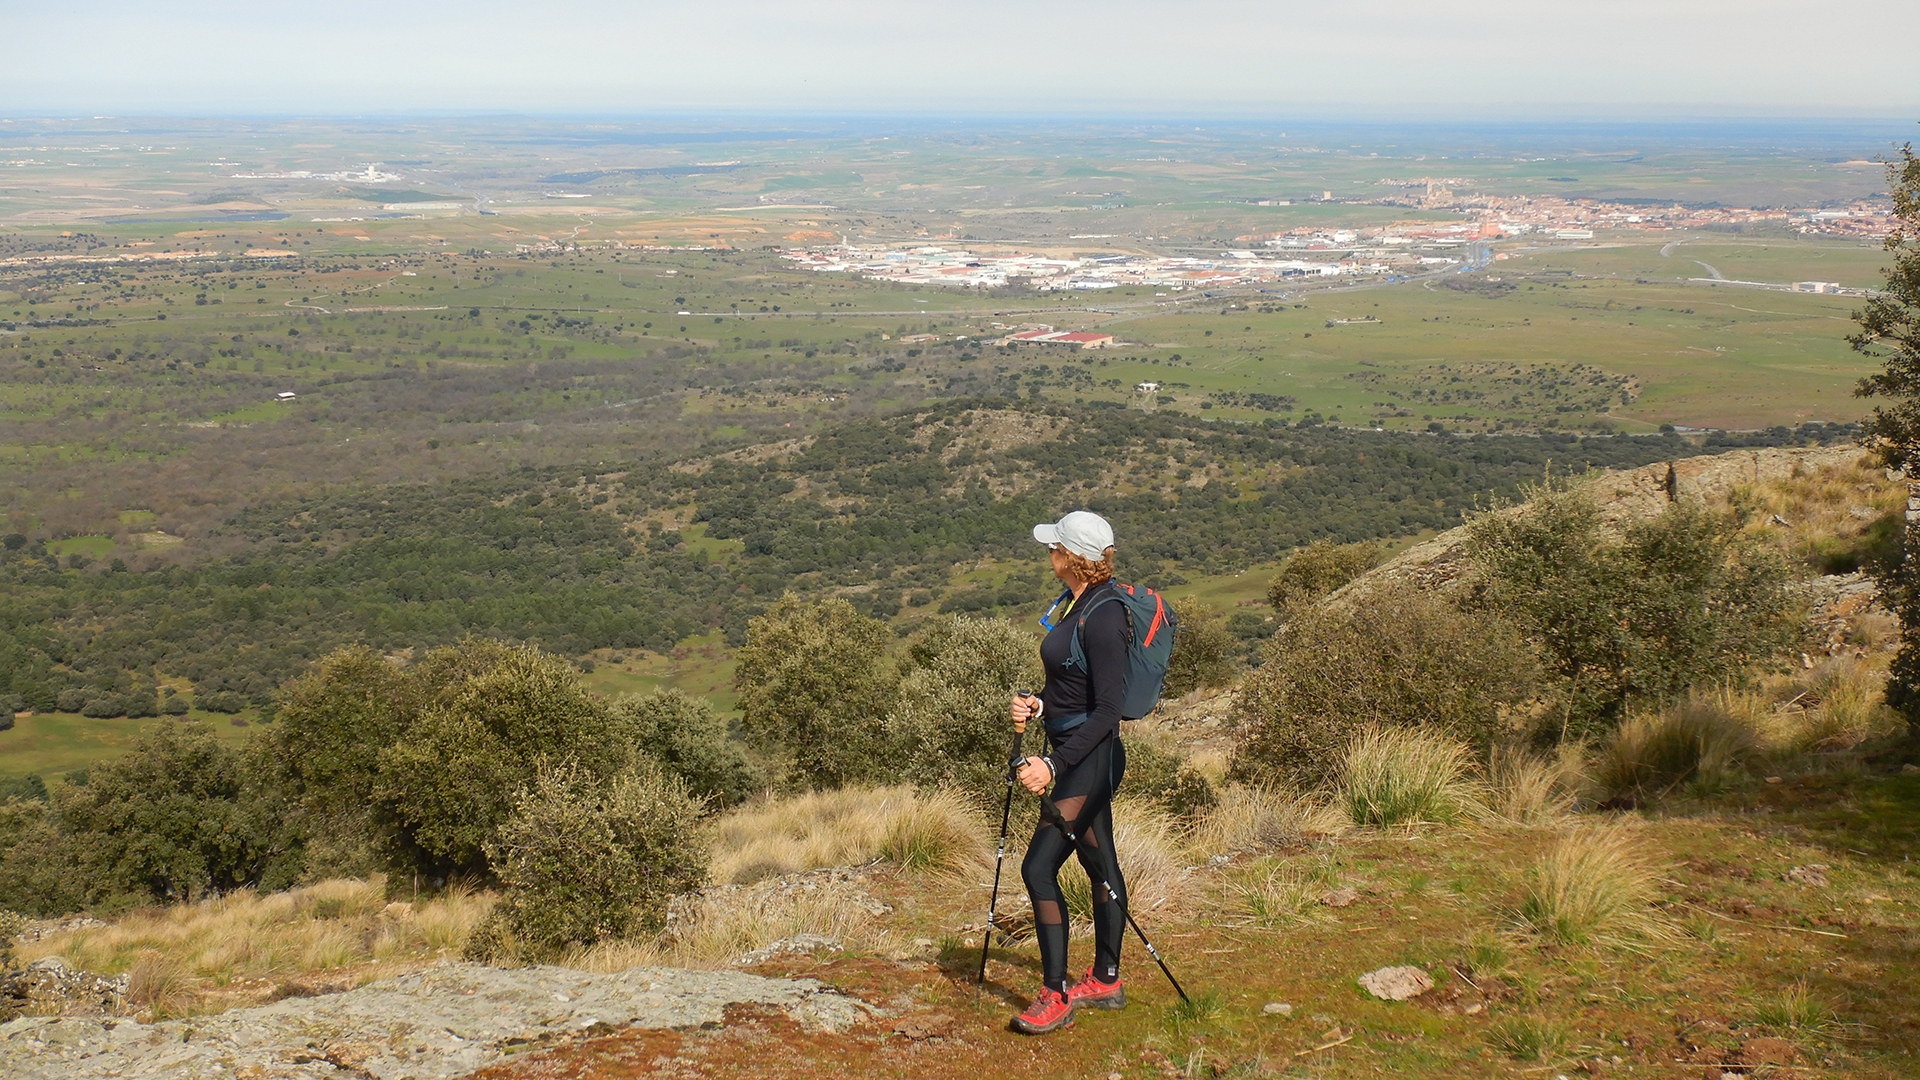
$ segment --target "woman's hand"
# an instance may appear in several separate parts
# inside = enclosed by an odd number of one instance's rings
[[[1029,756],[1021,765],[1016,776],[1023,787],[1031,793],[1040,794],[1053,780],[1053,771],[1041,757]]]
[[[1023,733],[1029,720],[1040,714],[1042,707],[1041,700],[1036,696],[1028,694],[1016,695],[1011,699],[1010,710],[1010,717],[1015,731]]]

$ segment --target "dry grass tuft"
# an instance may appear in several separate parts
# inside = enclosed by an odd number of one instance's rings
[[[415,905],[386,905],[382,878],[367,880],[337,879],[263,897],[246,889],[198,903],[135,912],[104,927],[90,927],[49,936],[20,948],[25,961],[56,954],[73,967],[105,974],[129,972],[135,987],[129,995],[161,1014],[176,1015],[199,1004],[220,1007],[218,991],[238,983],[263,986],[313,972],[340,972],[344,983],[359,984],[392,974],[406,965],[441,957],[457,957],[470,932],[485,916],[493,897],[457,888]]]
[[[985,821],[959,795],[900,786],[885,788],[845,788],[761,801],[731,812],[714,825],[710,874],[719,883],[744,883],[826,867],[862,865],[882,858],[911,869],[953,872],[991,854]]]
[[[1186,870],[1181,831],[1173,819],[1154,804],[1123,799],[1116,800],[1113,810],[1115,847],[1119,853],[1131,911],[1138,916],[1149,911],[1183,911],[1191,909],[1192,883]],[[1075,859],[1070,859],[1059,875],[1061,891],[1072,920],[1080,930],[1091,931],[1091,884]]]
[[[1760,736],[1743,696],[1725,692],[1692,695],[1688,700],[1652,712],[1635,715],[1623,722],[1593,764],[1593,781],[1606,797],[1631,794],[1644,798],[1661,799],[1684,786],[1693,793],[1706,795],[1722,791],[1760,745]]]
[[[1671,928],[1650,906],[1657,895],[1655,871],[1627,828],[1615,827],[1599,829],[1580,828],[1566,833],[1526,871],[1524,898],[1518,915],[1524,925],[1545,941],[1564,945],[1597,945],[1637,949],[1647,942],[1667,939]]]
[[[127,996],[129,1003],[142,1007],[156,1020],[184,1015],[189,1012],[197,996],[191,974],[179,957],[167,955],[156,949],[145,949],[135,957],[129,969]]]
[[[1782,717],[1799,721],[1786,729],[1786,749],[1814,753],[1848,750],[1874,737],[1893,734],[1904,724],[1884,703],[1886,672],[1851,658],[1828,659],[1809,672],[1799,702],[1811,704],[1802,710],[1785,712]]]
[[[668,931],[650,940],[602,943],[561,960],[564,965],[599,972],[619,971],[636,965],[662,965],[707,969],[727,967],[745,954],[782,940],[807,935],[832,939],[851,952],[884,952],[896,942],[881,919],[875,900],[854,882],[834,877],[810,879],[797,887],[774,880],[746,886],[717,886],[677,901]]]
[[[1194,828],[1188,846],[1198,856],[1295,846],[1309,839],[1338,834],[1348,826],[1346,816],[1320,795],[1304,795],[1283,789],[1234,785],[1220,789],[1218,801],[1211,813]]]
[[[1479,787],[1469,778],[1473,757],[1467,745],[1437,733],[1409,728],[1369,728],[1357,735],[1347,747],[1336,803],[1355,826],[1456,822],[1479,809]]]
[[[1577,746],[1563,746],[1557,757],[1547,758],[1513,746],[1500,746],[1493,750],[1488,766],[1485,793],[1485,812],[1493,821],[1530,826],[1549,824],[1569,814],[1574,807],[1585,779]]]

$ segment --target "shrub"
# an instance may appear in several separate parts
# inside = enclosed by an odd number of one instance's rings
[[[1331,781],[1354,734],[1367,727],[1430,727],[1478,746],[1487,746],[1512,729],[1515,715],[1535,699],[1539,667],[1534,656],[1510,625],[1485,612],[1467,612],[1407,584],[1375,588],[1353,611],[1304,611],[1282,628],[1267,649],[1263,665],[1243,681],[1235,716],[1237,739],[1230,776],[1243,782],[1309,788]]]
[[[660,930],[665,923],[668,900],[701,884],[706,877],[706,855],[696,837],[700,806],[680,780],[648,765],[628,770],[603,781],[573,765],[546,768],[513,796],[512,813],[486,848],[505,890],[469,952],[551,958],[570,947]]]
[[[648,697],[625,697],[613,705],[613,720],[631,746],[657,761],[670,775],[680,777],[693,795],[711,807],[722,808],[739,804],[764,786],[762,775],[728,734],[727,721],[706,700],[667,687]]]
[[[1594,763],[1594,783],[1608,798],[1631,794],[1642,799],[1663,797],[1685,783],[1705,793],[1723,787],[1756,748],[1758,737],[1749,725],[1710,697],[1698,695],[1654,712],[1636,714],[1621,723]]]
[[[1181,605],[1177,612],[1179,620],[1173,651],[1162,687],[1163,697],[1176,698],[1196,690],[1228,686],[1238,673],[1234,659],[1239,641],[1218,611],[1200,604]]]
[[[1642,942],[1666,937],[1667,926],[1649,906],[1656,896],[1654,872],[1625,829],[1581,829],[1568,833],[1530,866],[1525,875],[1524,895],[1519,913],[1522,923],[1546,941],[1564,945],[1598,945],[1638,948]]]
[[[1196,821],[1214,808],[1217,798],[1212,782],[1177,752],[1167,749],[1158,738],[1138,737],[1125,740],[1126,769],[1121,788],[1132,798],[1148,802],[1183,822]]]
[[[887,719],[885,742],[914,763],[914,782],[929,786],[948,786],[984,797],[1002,792],[1011,730],[1007,707],[1013,689],[1037,689],[1043,680],[1033,637],[998,620],[960,616],[932,617],[906,648],[907,673],[899,685],[898,699]],[[891,776],[896,771],[888,767],[880,771]]]
[[[1280,568],[1268,590],[1268,600],[1277,612],[1287,612],[1304,607],[1326,596],[1378,564],[1383,553],[1379,545],[1369,542],[1336,545],[1322,538],[1295,552]]]
[[[830,788],[891,773],[892,752],[883,722],[896,698],[899,672],[886,649],[893,636],[885,624],[858,614],[846,600],[835,597],[805,604],[790,593],[748,624],[747,641],[737,654],[735,682],[740,691],[743,729],[750,742],[767,751],[785,753],[792,763],[791,783]]]
[[[86,701],[79,711],[81,715],[90,718],[112,718],[125,716],[128,710],[126,699],[119,694],[101,694]]]
[[[1483,603],[1513,619],[1538,645],[1562,683],[1567,703],[1555,735],[1561,739],[1597,736],[1618,723],[1634,700],[1669,700],[1696,683],[1737,676],[1751,665],[1776,655],[1798,631],[1791,617],[1785,565],[1776,553],[1740,533],[1738,520],[1691,502],[1675,502],[1656,519],[1631,523],[1617,536],[1607,532],[1592,498],[1582,490],[1548,487],[1535,490],[1519,511],[1483,514],[1469,524],[1467,551],[1486,574]]]
[[[1336,801],[1353,824],[1364,826],[1458,821],[1475,806],[1475,787],[1468,778],[1473,756],[1466,745],[1437,733],[1392,728],[1364,730],[1347,747]]]

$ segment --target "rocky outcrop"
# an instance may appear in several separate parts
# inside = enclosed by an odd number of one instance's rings
[[[551,966],[507,969],[449,963],[342,993],[289,1000],[205,1017],[149,1024],[93,1017],[22,1017],[0,1026],[0,1075],[13,1080],[87,1080],[110,1077],[221,1080],[356,1076],[395,1080],[425,1080],[462,1075],[527,1047],[582,1033],[600,1033],[623,1027],[676,1028],[723,1024],[729,1006],[756,1005],[785,1012],[805,1029],[842,1031],[869,1016],[869,1007],[814,980],[767,978],[741,972],[640,968],[602,975]]]
[[[18,970],[0,971],[0,1022],[11,1021],[23,1013],[57,1011],[68,1014],[112,1014],[124,1005],[129,979],[126,974],[108,978],[70,968],[59,957],[44,957]]]

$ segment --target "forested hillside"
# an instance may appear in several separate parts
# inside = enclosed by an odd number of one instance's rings
[[[844,594],[866,614],[910,619],[930,611],[979,611],[1042,602],[1049,585],[1028,561],[1004,571],[993,560],[1027,555],[1029,526],[1081,505],[1115,520],[1126,575],[1164,585],[1271,561],[1314,539],[1388,538],[1457,525],[1464,510],[1546,474],[1639,464],[1699,452],[1678,437],[1470,437],[1358,431],[1309,425],[1208,423],[1188,416],[1000,402],[952,402],[928,411],[846,423],[815,436],[676,464],[662,455],[609,470],[527,469],[449,483],[369,488],[253,507],[225,526],[236,552],[212,562],[139,571],[53,555],[43,543],[10,536],[0,557],[0,694],[17,695],[16,706],[114,716],[185,710],[184,696],[157,694],[160,682],[189,679],[196,704],[231,710],[267,703],[274,688],[324,652],[348,642],[389,649],[435,645],[473,634],[528,641],[570,656],[606,648],[666,650],[690,635],[721,629],[737,644],[748,619],[784,592]]]

